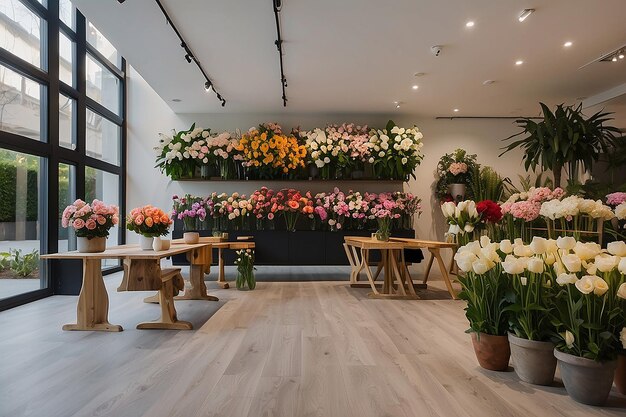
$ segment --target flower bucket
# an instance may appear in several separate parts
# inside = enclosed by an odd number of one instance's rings
[[[145,235],[140,235],[139,239],[139,243],[141,250],[153,250],[153,237],[143,236]]]
[[[106,248],[106,237],[97,237],[91,238],[83,237],[77,237],[77,251],[83,253],[93,253],[104,252]]]
[[[551,385],[553,381],[557,362],[554,356],[554,344],[550,342],[539,341],[535,341],[517,337],[513,334],[509,333],[508,338],[510,345],[512,363],[516,373],[521,380],[528,383],[538,385]]]
[[[472,342],[477,359],[482,368],[495,371],[503,371],[507,370],[511,353],[509,342],[507,336],[496,336],[483,333],[478,334],[474,332],[471,333]]]
[[[454,201],[461,201],[465,200],[466,189],[466,185],[464,184],[448,184],[448,189]]]
[[[617,368],[615,372],[614,382],[618,392],[623,395],[626,395],[626,352],[619,352],[617,360]]]
[[[564,353],[555,348],[554,355],[558,361],[561,377],[566,390],[569,396],[576,401],[585,404],[599,406],[605,403],[612,387],[617,361],[601,362]]]

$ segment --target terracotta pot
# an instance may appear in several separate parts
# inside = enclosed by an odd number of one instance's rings
[[[183,240],[185,244],[197,244],[199,241],[199,233],[197,232],[185,232],[183,235]]]
[[[473,345],[476,356],[481,367],[489,370],[498,371],[503,371],[507,370],[511,352],[507,336],[496,336],[483,333],[478,334],[472,331],[471,336]]]
[[[611,390],[617,365],[617,360],[606,362],[600,362],[568,354],[561,352],[555,348],[554,353],[559,365],[561,377],[566,390],[569,396],[576,401],[585,404],[599,406],[605,403]]]
[[[106,237],[95,237],[90,239],[86,237],[77,237],[77,251],[83,253],[93,253],[104,252],[106,248]]]
[[[139,243],[141,250],[153,250],[153,237],[143,236],[145,235],[140,235],[139,242]]]
[[[626,395],[626,352],[620,352],[618,355],[617,364],[617,368],[615,372],[614,382],[618,392],[623,395]]]
[[[169,249],[171,245],[171,241],[168,239],[161,238],[159,237],[155,237],[153,243],[152,247],[154,251],[164,251]]]
[[[512,364],[516,373],[522,381],[537,385],[551,385],[553,381],[557,362],[554,356],[554,344],[550,342],[535,341],[517,337],[513,334],[509,333],[508,338],[510,344]]]

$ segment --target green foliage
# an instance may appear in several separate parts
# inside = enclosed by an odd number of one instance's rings
[[[574,179],[580,165],[585,170],[591,170],[594,161],[598,160],[600,153],[605,153],[616,145],[616,138],[622,135],[618,129],[604,124],[611,120],[610,113],[599,111],[586,120],[582,112],[582,104],[575,108],[571,106],[559,105],[553,113],[544,103],[540,103],[543,113],[543,121],[537,122],[530,118],[523,118],[515,121],[522,131],[504,140],[508,140],[521,135],[528,135],[522,139],[517,140],[505,147],[503,154],[517,148],[521,148],[524,152],[523,161],[526,170],[539,168],[553,171],[555,186],[561,186],[561,172],[564,167],[568,169],[568,175],[570,179]]]
[[[0,270],[6,269],[7,267],[15,274],[20,277],[26,277],[31,275],[34,271],[38,269],[40,259],[38,250],[33,250],[32,252],[22,255],[22,249],[10,249],[9,252],[0,253]]]
[[[492,168],[488,166],[481,167],[477,164],[471,171],[469,187],[470,193],[475,201],[490,200],[496,202],[503,198],[505,181],[509,183],[511,181],[507,178],[503,178]]]
[[[26,210],[26,221],[38,221],[38,191],[39,187],[38,180],[38,172],[37,168],[27,168],[26,179],[26,190],[20,189],[16,190],[17,178],[17,166],[14,161],[0,160],[0,222],[15,222],[16,216],[16,197],[18,191],[22,194],[26,192],[26,207],[19,207],[20,211]]]

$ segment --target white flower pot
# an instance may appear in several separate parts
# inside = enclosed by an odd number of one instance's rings
[[[185,232],[183,235],[183,240],[185,244],[197,244],[199,241],[199,233],[197,232]]]
[[[155,237],[153,243],[152,247],[154,251],[164,251],[169,249],[172,242],[168,239],[164,239],[159,237]]]
[[[143,250],[153,250],[153,237],[149,237],[141,235],[140,236],[139,240],[140,248]]]
[[[77,237],[77,251],[83,253],[91,253],[104,252],[106,248],[106,237],[95,237],[90,239],[86,237]]]
[[[449,184],[448,186],[448,190],[455,202],[456,201],[461,201],[465,200],[466,189],[466,185],[464,184]]]

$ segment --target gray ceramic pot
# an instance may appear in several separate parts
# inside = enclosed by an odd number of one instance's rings
[[[556,368],[557,359],[554,356],[554,344],[550,342],[536,341],[520,338],[509,332],[508,337],[511,350],[511,357],[515,371],[519,378],[523,381],[531,384],[540,385],[551,385],[553,381]]]
[[[599,406],[605,403],[609,395],[613,382],[615,370],[617,366],[617,361],[600,362],[564,353],[559,351],[555,348],[554,353],[559,365],[562,380],[568,395],[576,401],[585,404]]]

